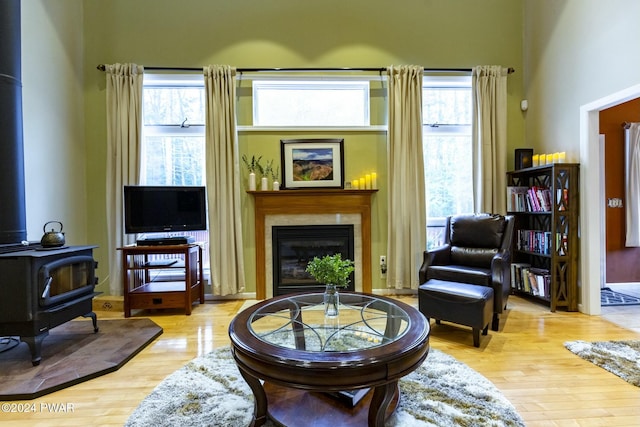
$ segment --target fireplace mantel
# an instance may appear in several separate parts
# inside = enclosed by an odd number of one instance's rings
[[[247,191],[254,197],[255,207],[256,268],[256,298],[261,300],[266,298],[265,234],[265,220],[268,215],[294,215],[309,214],[315,212],[323,214],[359,214],[361,218],[362,238],[362,279],[364,292],[371,292],[371,195],[379,190],[308,189],[303,190],[257,191]]]

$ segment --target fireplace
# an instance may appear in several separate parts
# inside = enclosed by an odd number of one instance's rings
[[[41,345],[49,330],[78,316],[91,317],[93,322],[93,331],[98,332],[97,319],[92,310],[92,300],[95,295],[94,289],[97,282],[95,271],[97,264],[93,257],[94,246],[72,246],[60,248],[45,248],[35,245],[5,246],[0,256],[0,336],[19,336],[21,341],[26,342],[30,348],[33,366],[38,365],[41,359]]]
[[[354,259],[354,225],[300,225],[296,226],[272,226],[273,281],[273,295],[275,296],[298,292],[324,291],[324,284],[318,283],[305,271],[308,262],[314,258],[340,253],[343,259]],[[354,291],[354,274],[352,273],[349,285],[346,290]]]
[[[254,191],[250,192],[254,199],[256,250],[256,299],[264,299],[273,297],[272,246],[272,227],[286,225],[312,225],[337,224],[354,225],[354,240],[355,292],[371,293],[371,196],[379,190],[356,190],[326,189],[271,191]]]

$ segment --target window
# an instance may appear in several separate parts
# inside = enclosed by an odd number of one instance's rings
[[[332,79],[322,80],[303,79],[290,77],[284,77],[280,79],[253,81],[253,126],[317,126],[321,127],[338,126],[369,126],[370,121],[369,112],[369,80]]]
[[[446,216],[473,211],[472,160],[472,140],[471,136],[472,104],[471,77],[441,77],[425,76],[423,83],[423,146],[425,173],[427,224],[427,248],[435,247],[442,242],[442,234]]]
[[[205,101],[204,82],[202,76],[189,76],[145,75],[143,94],[143,133],[141,182],[148,185],[205,185],[205,147],[204,143]]]
[[[145,74],[143,90],[143,131],[141,155],[141,184],[150,185],[174,185],[178,186],[197,185],[205,185],[205,97],[203,75],[185,75]],[[203,231],[179,233],[194,236],[197,242],[208,243],[208,231]],[[207,277],[209,269],[209,255],[206,245],[203,254],[203,266]]]

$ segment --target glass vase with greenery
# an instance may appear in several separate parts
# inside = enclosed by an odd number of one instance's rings
[[[342,287],[346,287],[350,281],[350,276],[354,269],[354,261],[347,259],[342,259],[342,254],[338,253],[333,255],[327,255],[320,258],[315,256],[308,264],[306,270],[314,279],[320,283],[325,284],[326,287],[324,296],[325,316],[334,317],[339,314],[338,306],[339,304],[339,297],[337,288]]]

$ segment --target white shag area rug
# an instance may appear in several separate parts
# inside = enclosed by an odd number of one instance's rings
[[[624,341],[603,341],[597,342],[575,341],[565,342],[564,344],[567,349],[584,359],[616,375],[635,386],[640,387],[640,340],[626,340]]]
[[[442,352],[432,348],[422,366],[399,381],[401,397],[397,409],[387,422],[387,426],[405,426],[409,427],[430,426],[525,426],[523,421],[513,406],[490,381],[466,365]],[[124,425],[128,427],[169,426],[199,426],[244,427],[250,424],[253,411],[253,394],[241,376],[232,357],[229,347],[223,347],[192,361],[163,380],[141,403]]]

